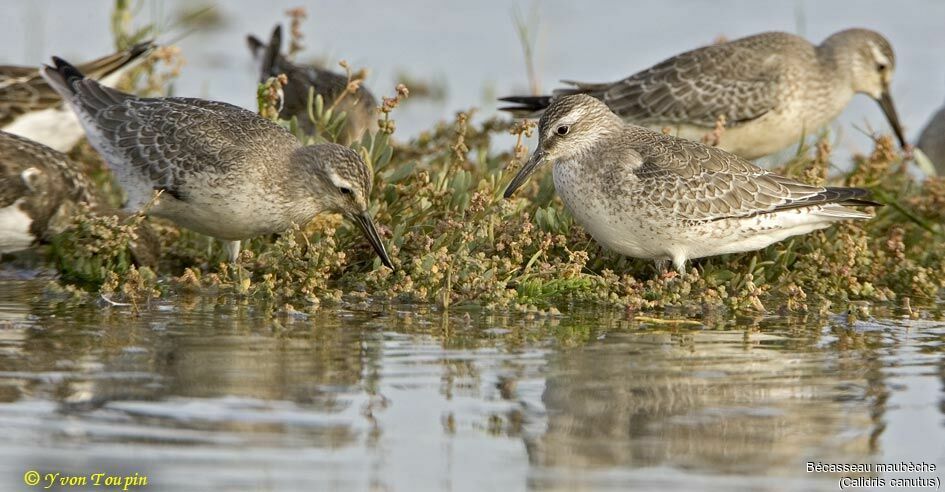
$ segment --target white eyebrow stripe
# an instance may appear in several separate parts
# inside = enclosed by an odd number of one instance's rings
[[[874,59],[881,63],[890,64],[890,60],[883,52],[880,46],[876,45],[877,44],[871,42],[869,45],[871,51],[874,57]]]
[[[576,107],[561,118],[559,120],[555,125],[550,126],[545,137],[549,137],[555,133],[558,126],[565,125],[571,126],[583,116],[586,112],[585,108],[580,107]]]
[[[328,171],[330,182],[337,188],[346,188],[353,189],[352,183],[349,181],[341,177],[333,170]]]

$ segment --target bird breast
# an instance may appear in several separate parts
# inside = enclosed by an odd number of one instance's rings
[[[615,183],[616,176],[603,167],[586,168],[573,161],[559,161],[554,164],[553,175],[556,191],[577,222],[598,242],[610,249],[625,255],[641,258],[660,258],[666,255],[660,229],[669,218],[650,215],[651,210],[635,202],[635,194],[632,188],[633,180],[626,176],[620,183]],[[612,193],[616,187],[627,188],[617,193]]]

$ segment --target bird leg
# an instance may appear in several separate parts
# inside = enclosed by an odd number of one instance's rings
[[[227,251],[230,262],[236,264],[238,259],[241,247],[241,241],[237,240],[238,241],[224,241],[224,245]]]
[[[238,241],[223,241],[225,247],[227,251],[230,263],[232,267],[235,271],[237,276],[237,292],[241,293],[245,293],[245,289],[248,288],[248,284],[245,282],[244,269],[239,261],[241,246],[241,241],[237,240]]]

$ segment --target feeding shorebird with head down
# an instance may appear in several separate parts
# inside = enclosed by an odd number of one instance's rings
[[[611,83],[567,82],[575,87],[557,90],[552,96],[514,96],[501,99],[518,105],[504,108],[519,117],[536,117],[556,98],[570,94],[588,94],[602,101],[626,122],[659,130],[667,127],[678,137],[700,141],[724,120],[724,131],[718,137],[718,147],[747,159],[766,156],[798,143],[804,135],[813,133],[835,119],[858,92],[878,101],[903,149],[907,144],[890,92],[896,60],[890,43],[879,33],[865,29],[850,29],[833,34],[817,46],[796,35],[779,32],[767,32],[682,53],[624,79]]]
[[[149,215],[165,218],[194,231],[226,241],[232,262],[236,260],[242,239],[285,231],[294,225],[303,225],[322,212],[337,212],[358,225],[384,264],[393,267],[367,208],[373,181],[373,174],[356,151],[338,144],[302,145],[290,132],[257,114],[229,104],[192,98],[143,98],[111,89],[83,76],[73,65],[54,57],[54,67],[46,66],[42,75],[78,115],[92,146],[103,156],[128,197],[126,208],[136,211],[150,203]]]
[[[710,256],[758,250],[783,239],[828,227],[839,220],[869,219],[873,215],[849,207],[880,205],[869,200],[869,191],[859,188],[814,186],[769,172],[733,154],[695,142],[626,123],[599,100],[587,95],[568,95],[553,100],[539,122],[539,144],[529,160],[515,176],[504,193],[507,199],[543,164],[552,164],[555,189],[577,222],[600,244],[626,256],[661,261],[670,260],[680,273],[684,273],[686,260]]]

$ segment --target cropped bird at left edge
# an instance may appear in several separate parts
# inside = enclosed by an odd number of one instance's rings
[[[71,110],[63,104],[59,94],[48,85],[36,67],[18,66],[0,66],[0,129],[24,137],[62,152],[70,151],[83,135],[82,127]],[[80,71],[108,86],[114,85],[124,73],[146,57],[156,46],[153,42],[145,41],[129,48],[77,66]]]

